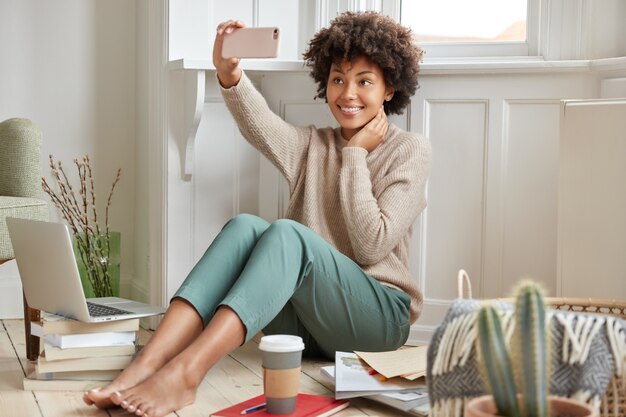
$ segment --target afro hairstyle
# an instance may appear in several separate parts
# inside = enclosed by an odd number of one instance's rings
[[[341,63],[345,60],[352,61],[358,57],[364,55],[381,68],[386,84],[394,89],[394,94],[391,100],[384,103],[385,113],[390,114],[400,114],[409,103],[418,86],[417,76],[423,52],[413,41],[412,32],[388,17],[376,12],[368,11],[364,12],[345,12],[332,20],[329,27],[322,29],[312,37],[306,52],[302,55],[306,65],[312,69],[310,75],[318,85],[316,98],[326,98],[327,83],[332,65]]]

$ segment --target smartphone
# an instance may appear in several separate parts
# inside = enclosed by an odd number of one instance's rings
[[[224,35],[222,51],[222,57],[225,58],[235,57],[240,58],[274,58],[278,56],[279,43],[280,39],[280,31],[278,27],[248,27],[235,29],[233,32]]]

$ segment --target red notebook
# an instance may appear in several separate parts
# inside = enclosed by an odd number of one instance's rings
[[[266,401],[264,395],[257,396],[227,408],[212,413],[210,417],[240,417],[244,416],[251,417],[275,417],[279,416],[294,417],[324,417],[332,415],[349,406],[348,400],[335,400],[334,398],[325,396],[299,393],[296,405],[296,409],[293,413],[280,415],[267,413],[265,409],[255,411],[241,415],[242,411],[263,403]]]

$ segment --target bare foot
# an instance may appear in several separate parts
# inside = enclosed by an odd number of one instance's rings
[[[160,366],[150,365],[148,360],[143,359],[139,356],[113,381],[108,385],[101,388],[97,388],[87,391],[83,396],[83,401],[88,405],[93,405],[102,409],[112,407],[116,405],[109,399],[114,392],[123,390],[134,386],[140,383],[155,373]]]
[[[129,389],[113,393],[111,397],[112,402],[139,416],[162,417],[172,412],[180,409],[194,402],[197,386],[184,367],[177,364],[178,361],[174,360],[166,365],[143,382]]]

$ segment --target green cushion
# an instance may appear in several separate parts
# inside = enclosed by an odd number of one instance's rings
[[[9,259],[13,258],[13,252],[9,237],[5,219],[8,217],[13,217],[47,221],[48,219],[48,205],[46,201],[39,199],[19,197],[6,197],[0,196],[0,259]]]
[[[41,180],[40,167],[41,133],[38,127],[28,119],[13,118],[0,122],[0,196],[7,196],[41,198]]]

